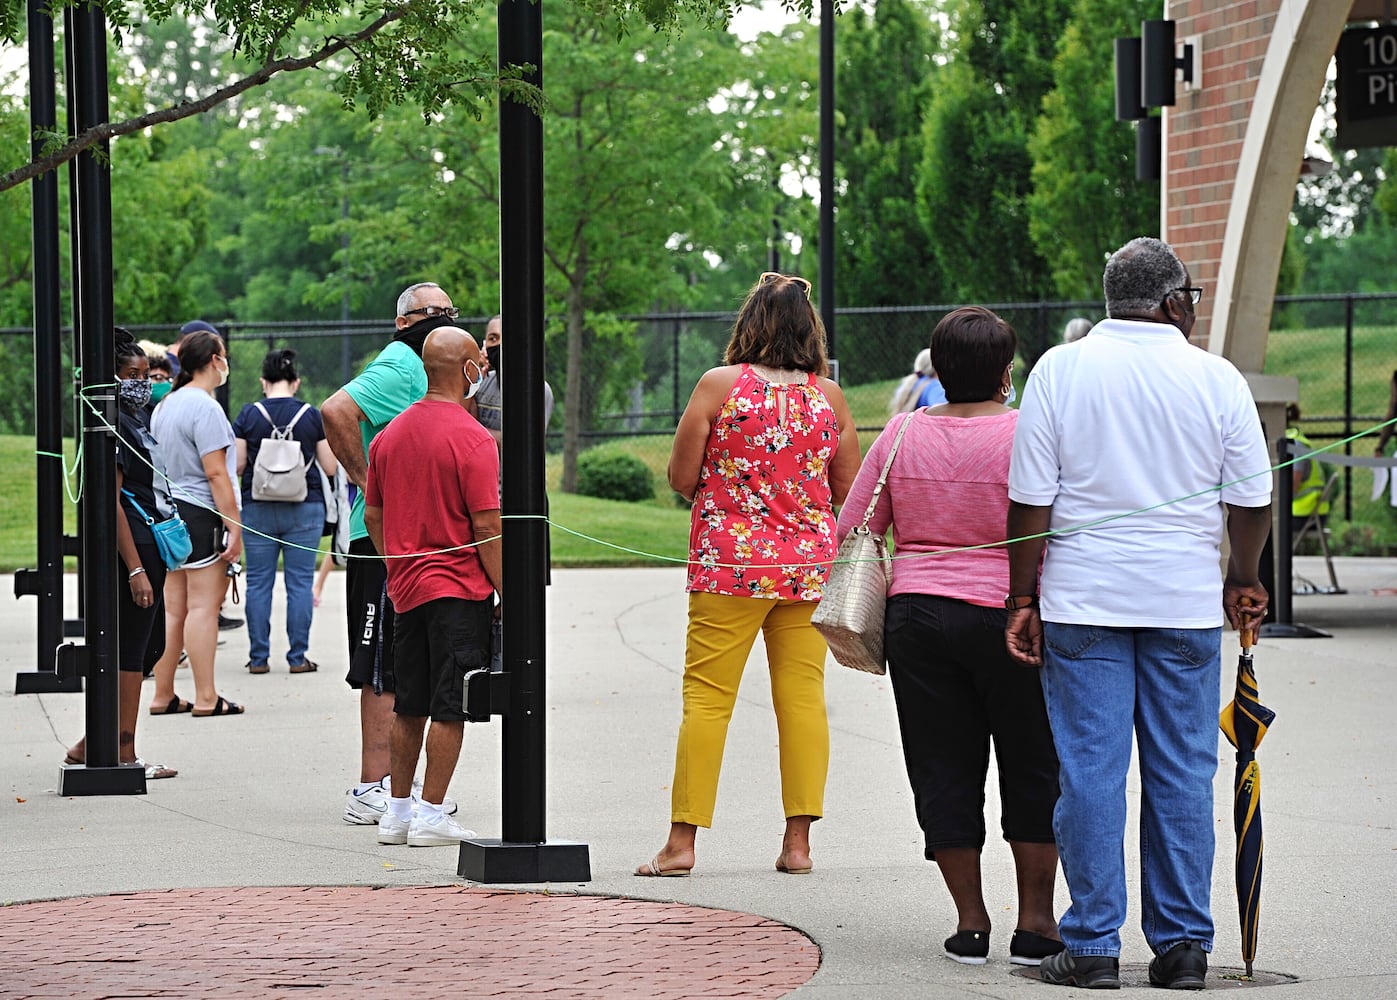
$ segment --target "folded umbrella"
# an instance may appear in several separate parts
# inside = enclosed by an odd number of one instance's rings
[[[1241,928],[1243,958],[1248,976],[1252,976],[1258,933],[1264,846],[1260,798],[1260,773],[1255,751],[1275,717],[1275,712],[1260,704],[1252,651],[1256,631],[1249,629],[1239,633],[1242,650],[1239,659],[1234,698],[1220,712],[1220,728],[1237,751],[1234,783],[1234,828],[1237,840],[1235,877]]]

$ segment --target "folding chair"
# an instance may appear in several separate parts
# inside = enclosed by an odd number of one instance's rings
[[[1320,594],[1343,594],[1347,592],[1338,584],[1330,551],[1327,543],[1328,531],[1325,522],[1327,515],[1320,512],[1328,509],[1339,483],[1340,471],[1335,469],[1329,476],[1321,492],[1319,499],[1310,515],[1304,518],[1292,518],[1292,555],[1299,552],[1306,534],[1313,530],[1318,540],[1326,565],[1330,582],[1329,587],[1320,587],[1294,570],[1292,592],[1299,595]]]

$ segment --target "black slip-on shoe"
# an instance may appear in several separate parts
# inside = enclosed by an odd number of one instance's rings
[[[1204,990],[1207,971],[1207,956],[1198,942],[1186,941],[1178,944],[1152,960],[1149,966],[1149,981],[1152,986],[1174,989]]]
[[[224,631],[233,630],[244,627],[245,619],[227,617],[220,612],[218,616],[218,631]]]
[[[1042,981],[1049,984],[1073,986],[1090,989],[1120,989],[1119,958],[1107,956],[1088,956],[1074,957],[1065,949],[1043,959],[1039,967]]]
[[[1064,950],[1063,942],[1026,930],[1015,930],[1011,938],[1010,949],[1010,964],[1025,966],[1039,966],[1043,959]]]
[[[961,964],[974,965],[986,965],[989,948],[989,936],[987,932],[973,931],[960,931],[945,940],[944,951],[946,957]]]

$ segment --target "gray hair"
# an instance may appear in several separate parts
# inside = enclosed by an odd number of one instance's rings
[[[1108,316],[1115,317],[1128,313],[1151,313],[1158,309],[1166,296],[1186,284],[1186,269],[1169,245],[1155,238],[1141,237],[1132,240],[1111,255],[1104,270],[1103,285]]]
[[[914,371],[918,374],[924,376],[934,376],[936,373],[931,358],[931,353],[929,348],[924,348],[917,355],[914,362]]]
[[[1093,325],[1089,319],[1077,317],[1070,320],[1066,325],[1063,336],[1063,343],[1071,343],[1081,339],[1089,333]]]
[[[396,307],[398,316],[405,316],[413,309],[417,307],[417,293],[424,288],[440,288],[439,284],[432,282],[420,282],[407,287],[398,297]]]

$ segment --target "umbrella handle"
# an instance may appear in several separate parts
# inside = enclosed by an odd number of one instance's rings
[[[1257,636],[1257,632],[1255,628],[1244,628],[1239,630],[1239,640],[1242,650],[1248,650],[1256,644]],[[1240,597],[1238,603],[1240,607],[1251,607],[1254,603],[1252,599],[1248,597]]]

